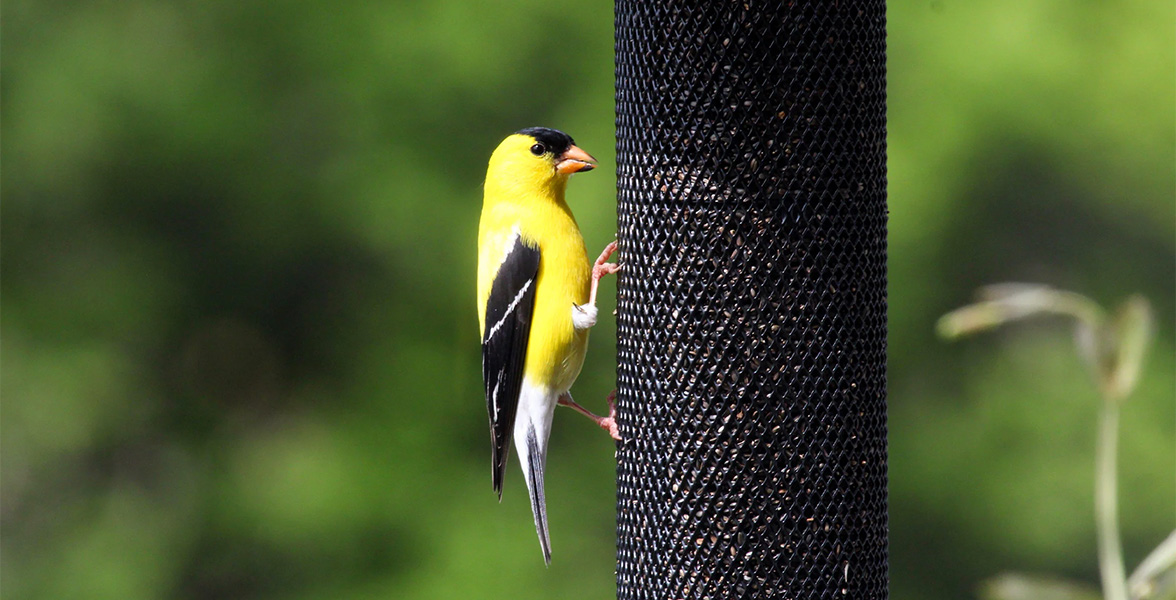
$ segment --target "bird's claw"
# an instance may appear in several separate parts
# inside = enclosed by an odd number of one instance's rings
[[[619,427],[616,419],[617,415],[616,405],[615,407],[616,389],[608,394],[607,398],[609,410],[608,417],[601,419],[599,423],[602,428],[609,432],[611,437],[617,441],[624,441],[619,432]]]
[[[607,245],[595,262],[595,265],[599,266],[607,262],[616,251],[618,247],[618,243],[615,239]]]
[[[591,283],[589,299],[589,304],[595,304],[597,290],[598,284],[600,279],[607,275],[616,273],[621,269],[621,265],[607,262],[610,257],[615,253],[618,247],[618,243],[614,240],[607,245],[595,262],[592,267],[591,274]]]
[[[622,265],[614,263],[598,263],[593,266],[592,275],[593,279],[598,281],[605,276],[608,275],[614,274],[621,270]]]
[[[619,244],[614,240],[607,245],[595,262],[593,266],[593,278],[598,280],[605,275],[614,274],[621,269],[621,265],[607,262],[616,251]]]

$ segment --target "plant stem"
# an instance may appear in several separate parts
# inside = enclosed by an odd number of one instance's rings
[[[1109,398],[1104,398],[1100,417],[1096,453],[1095,504],[1099,562],[1103,591],[1106,600],[1127,600],[1126,578],[1117,517],[1117,454],[1119,411],[1119,403]]]
[[[1146,557],[1128,579],[1128,589],[1133,598],[1154,598],[1159,599],[1176,597],[1176,548],[1176,531],[1174,531]]]

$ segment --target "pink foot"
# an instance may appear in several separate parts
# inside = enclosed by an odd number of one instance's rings
[[[590,419],[603,429],[607,431],[614,440],[623,441],[619,433],[619,428],[616,421],[615,396],[615,390],[608,395],[609,407],[609,417],[600,417],[589,411],[574,401],[569,394],[565,394],[560,397],[558,401],[559,404],[574,409]]]
[[[619,243],[615,240],[608,244],[596,260],[593,266],[593,278],[597,280],[608,274],[613,274],[620,270],[620,265],[607,262],[616,251]]]
[[[594,305],[599,281],[604,276],[617,273],[621,268],[620,264],[606,262],[616,251],[619,244],[615,240],[607,245],[595,262],[592,268],[590,299],[589,303]]]
[[[597,424],[608,432],[613,439],[617,441],[624,441],[620,435],[616,417],[617,413],[615,405],[616,390],[615,389],[607,396],[609,411],[608,417],[599,418]]]

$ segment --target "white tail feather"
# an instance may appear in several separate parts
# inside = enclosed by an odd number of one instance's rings
[[[519,400],[515,423],[514,441],[529,492],[536,530],[546,563],[550,565],[551,555],[544,490],[544,476],[547,450],[552,420],[559,395],[533,385],[528,380],[524,380]]]

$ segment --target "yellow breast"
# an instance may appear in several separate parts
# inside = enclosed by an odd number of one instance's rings
[[[553,215],[522,229],[523,237],[531,239],[538,243],[541,253],[539,276],[537,283],[536,300],[524,374],[533,381],[546,383],[555,391],[565,391],[571,387],[583,364],[588,338],[588,329],[575,331],[572,321],[572,307],[588,302],[590,278],[590,268],[584,243],[578,227],[568,210],[564,215]]]
[[[542,385],[557,393],[568,390],[580,372],[586,351],[588,330],[575,330],[572,320],[572,306],[588,302],[591,269],[582,236],[575,220],[563,199],[561,188],[558,196],[501,202],[490,201],[489,195],[497,191],[488,187],[480,227],[480,265],[499,265],[516,230],[526,243],[539,248],[541,256],[535,294],[535,301],[523,375],[534,385]],[[494,268],[479,267],[479,306],[485,306],[493,280]],[[483,314],[481,328],[485,328]]]

